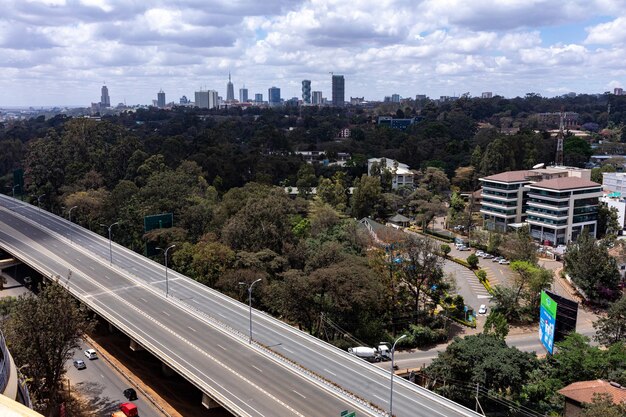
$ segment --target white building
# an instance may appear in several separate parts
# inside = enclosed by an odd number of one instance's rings
[[[539,169],[506,172],[482,178],[482,202],[480,211],[483,215],[485,228],[504,232],[510,227],[519,227],[524,224],[529,225],[531,236],[539,242],[555,246],[573,241],[585,230],[594,236],[596,235],[598,203],[602,193],[600,184],[590,181],[590,170],[565,167],[550,167]]]
[[[400,163],[392,159],[384,158],[370,158],[368,161],[368,175],[371,175],[372,167],[375,163],[382,169],[388,169],[392,174],[392,189],[396,189],[402,186],[408,186],[413,187],[414,183],[414,173],[409,168],[407,164]]]

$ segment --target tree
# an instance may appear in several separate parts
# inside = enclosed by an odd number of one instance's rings
[[[354,181],[354,190],[351,201],[351,208],[353,217],[359,219],[377,214],[381,201],[382,188],[381,187],[380,177],[378,177],[363,175],[361,178]]]
[[[626,295],[623,295],[620,299],[609,306],[606,317],[602,317],[592,324],[596,330],[595,339],[600,343],[607,346],[620,342],[626,342]]]
[[[537,257],[536,246],[532,239],[528,225],[524,225],[515,232],[507,234],[506,238],[503,243],[502,249],[509,259],[513,260],[526,261],[535,264],[537,263]]]
[[[314,169],[312,165],[308,163],[303,163],[298,171],[297,176],[296,186],[299,194],[305,197],[311,193],[312,187],[317,186],[317,180]]]
[[[444,257],[446,257],[446,259],[451,251],[451,247],[450,246],[446,244],[442,244],[441,246],[440,244],[440,250],[442,254],[443,252]]]
[[[614,242],[618,233],[622,228],[619,223],[619,213],[615,207],[609,207],[605,204],[601,204],[598,206],[597,237],[603,238],[610,243]]]
[[[479,262],[479,258],[473,253],[467,257],[467,263],[469,264],[470,268],[475,269],[478,267]]]
[[[584,404],[584,410],[581,417],[623,417],[626,413],[626,405],[622,403],[614,403],[612,396],[606,393],[599,394],[594,394],[593,399],[591,404]]]
[[[571,136],[564,139],[564,156],[565,164],[571,166],[583,166],[589,159],[593,153],[591,146],[583,137]]]
[[[486,320],[483,331],[485,334],[489,334],[504,340],[509,332],[509,326],[505,316],[499,312],[491,311]]]
[[[30,365],[22,371],[30,380],[28,389],[36,401],[38,410],[51,410],[58,406],[59,397],[58,388],[65,371],[65,364],[73,355],[73,351],[78,348],[81,336],[93,328],[93,323],[89,321],[86,308],[79,305],[66,289],[56,283],[49,283],[42,288],[38,296],[30,294],[18,297],[10,318],[6,323],[5,334],[9,347],[16,363]]]
[[[574,245],[570,245],[565,255],[565,270],[569,274],[576,285],[581,288],[588,299],[594,302],[600,302],[604,300],[612,301],[618,297],[620,275],[615,259],[609,255],[607,247],[605,245],[597,243],[596,239],[587,233],[582,233]]]

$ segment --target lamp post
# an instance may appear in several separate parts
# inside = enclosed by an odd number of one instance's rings
[[[249,308],[249,342],[251,345],[252,341],[252,314],[251,297],[253,286],[257,283],[261,281],[261,279],[257,279],[249,285],[247,283],[243,282],[239,282],[239,285],[248,285],[248,294]]]
[[[13,186],[12,189],[12,198],[15,199],[15,189],[18,187],[20,187],[20,184],[17,184]]]
[[[175,244],[174,244],[164,249],[157,247],[156,249],[165,251],[164,252],[165,264],[165,277],[166,287],[166,291],[165,294],[167,299],[169,291],[168,284],[168,251],[176,246]]]
[[[69,232],[70,238],[70,242],[73,243],[72,238],[72,231],[73,227],[71,213],[73,212],[71,211],[75,209],[79,206],[74,206],[70,208],[69,207],[68,214],[70,225],[70,234]]]
[[[119,222],[116,222],[112,224],[108,226],[107,226],[103,224],[99,224],[103,227],[108,228],[109,241],[110,257],[110,265],[112,265],[112,235],[111,237],[112,231],[112,227],[119,224]]]
[[[42,194],[38,196],[37,195],[38,208],[39,213],[41,210],[41,200],[45,195],[46,194]]]
[[[406,333],[395,340],[391,349],[391,379],[390,386],[389,417],[393,417],[393,389],[394,367],[394,359],[395,349],[396,343],[406,337]]]

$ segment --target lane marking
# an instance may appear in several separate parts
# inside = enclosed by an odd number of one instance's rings
[[[385,399],[375,394],[372,394],[373,396],[386,403],[388,403],[388,400]]]
[[[324,371],[325,371],[334,376],[336,376],[336,374],[329,370],[325,368],[324,367]]]
[[[169,317],[171,315],[165,311],[162,311],[162,313]]]
[[[139,299],[146,303],[147,303],[147,300],[145,298],[141,297],[139,297]]]
[[[283,346],[282,347],[283,349],[288,352],[293,353],[294,353],[293,351]]]
[[[251,365],[251,366],[261,373],[263,373],[263,371],[261,369],[254,365]]]
[[[225,351],[227,351],[227,349],[219,344],[217,344],[218,347]]]
[[[198,332],[196,330],[189,326],[186,327],[189,328],[191,331],[196,332]]]
[[[306,399],[306,397],[297,391],[292,389],[292,391],[304,399]]]

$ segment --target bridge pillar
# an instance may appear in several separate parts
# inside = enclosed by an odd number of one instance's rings
[[[110,323],[108,323],[108,329],[109,333],[115,333],[116,329],[114,325]]]
[[[174,376],[175,375],[175,371],[173,370],[168,366],[164,363],[162,361],[162,372],[165,376],[170,377]]]
[[[130,342],[130,349],[135,352],[144,350],[144,348],[139,344],[135,341],[131,339]]]
[[[203,393],[202,398],[202,405],[205,407],[210,410],[213,409],[217,408],[221,408],[221,405],[218,403],[206,393]]]

